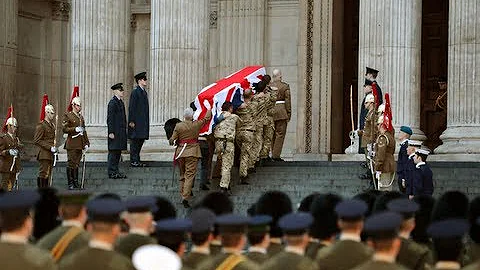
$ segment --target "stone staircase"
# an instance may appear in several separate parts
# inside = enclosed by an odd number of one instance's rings
[[[358,175],[364,171],[359,162],[353,161],[307,161],[301,162],[266,163],[263,167],[258,168],[256,173],[249,178],[250,185],[238,185],[238,174],[235,170],[232,174],[233,183],[231,199],[235,202],[235,212],[246,213],[246,209],[256,201],[262,193],[268,190],[280,190],[286,192],[291,198],[295,207],[306,196],[313,192],[332,192],[349,197],[361,192],[368,186],[368,180],[359,180]],[[135,195],[161,195],[171,200],[177,208],[179,215],[184,215],[187,211],[182,207],[178,187],[178,169],[175,173],[175,180],[172,180],[173,174],[171,162],[150,162],[147,168],[132,168],[123,163],[120,170],[128,175],[128,179],[108,179],[106,169],[106,162],[87,163],[85,174],[86,187],[95,193],[108,192],[114,192],[124,197]],[[435,184],[435,196],[447,190],[460,190],[466,193],[471,198],[480,195],[480,162],[431,162],[431,166],[434,174]],[[25,162],[19,178],[20,188],[35,188],[38,165],[34,162]],[[54,187],[61,190],[66,188],[66,182],[65,163],[59,163],[54,169]],[[195,196],[193,202],[197,202],[208,191],[199,191],[197,183],[193,190]],[[218,185],[218,180],[214,181],[211,186],[215,189]],[[81,178],[82,170],[80,169],[79,177]]]

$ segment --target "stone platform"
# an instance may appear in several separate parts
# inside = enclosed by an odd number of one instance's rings
[[[231,197],[235,204],[235,211],[239,213],[246,213],[246,209],[257,200],[262,193],[268,190],[280,190],[285,192],[291,197],[294,207],[298,205],[302,198],[313,192],[334,192],[346,197],[352,196],[363,191],[368,185],[368,181],[359,179],[357,175],[364,171],[359,162],[355,161],[295,161],[293,162],[277,162],[267,163],[262,167],[258,168],[256,173],[250,177],[250,186],[238,185],[238,174],[233,171],[233,184]],[[121,165],[121,171],[127,174],[128,179],[107,179],[106,163],[100,162],[87,162],[85,173],[86,187],[95,193],[108,192],[114,192],[126,197],[133,195],[161,195],[166,197],[174,203],[180,215],[185,214],[178,189],[178,172],[173,173],[172,162],[150,162],[147,168],[130,168],[127,162]],[[465,192],[471,198],[480,195],[480,162],[431,162],[435,183],[435,195],[437,196],[447,190],[459,190]],[[20,188],[35,187],[38,165],[33,162],[26,162],[19,178]],[[65,163],[60,162],[54,170],[53,186],[61,190],[66,188],[66,182]],[[193,204],[208,192],[198,190],[198,184],[194,188]],[[218,180],[214,181],[211,185],[215,190],[218,185]],[[79,177],[81,178],[82,170],[80,169]]]

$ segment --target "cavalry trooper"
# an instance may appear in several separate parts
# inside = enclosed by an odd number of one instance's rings
[[[57,149],[55,145],[54,146],[56,131],[56,127],[53,121],[55,117],[55,111],[54,107],[50,103],[44,107],[45,115],[45,119],[38,124],[35,131],[34,137],[34,141],[35,145],[39,148],[37,156],[37,159],[40,165],[39,170],[39,174],[37,178],[37,188],[44,188],[49,186],[49,180],[51,176],[52,172],[55,155],[57,153]]]
[[[6,126],[7,132],[1,135],[0,136],[0,172],[2,176],[1,188],[8,191],[11,191],[15,183],[17,174],[21,169],[21,165],[19,155],[20,142],[16,134],[17,128],[18,127],[16,118],[11,117],[6,120]]]
[[[395,146],[396,142],[393,134],[394,132],[387,130],[389,119],[381,116],[378,120],[378,130],[379,134],[376,140],[375,149],[375,164],[376,178],[378,182],[378,189],[382,191],[391,191],[392,187],[393,179],[396,168],[396,164],[394,158]]]
[[[67,165],[67,173],[68,189],[80,188],[80,185],[78,181],[78,168],[83,154],[83,150],[87,151],[90,145],[87,133],[85,129],[85,122],[83,117],[80,113],[82,108],[80,98],[79,96],[73,98],[71,103],[72,107],[72,111],[65,112],[62,124],[64,133],[68,135],[64,147],[67,151],[68,164]]]
[[[373,158],[374,152],[373,145],[375,141],[377,136],[377,132],[376,123],[377,119],[375,109],[375,99],[373,94],[369,94],[365,97],[364,106],[367,111],[364,121],[364,126],[362,130],[358,130],[358,135],[361,136],[361,146],[365,155],[365,159],[367,164],[367,172],[359,176],[362,179],[372,179],[371,166],[370,159]],[[364,88],[371,88],[371,85],[366,84]]]

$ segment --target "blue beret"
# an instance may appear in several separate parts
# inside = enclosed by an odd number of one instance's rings
[[[4,193],[0,195],[0,210],[23,209],[28,209],[33,207],[40,198],[40,194],[34,190],[16,190]]]
[[[398,198],[400,199],[395,199],[391,201],[387,204],[387,209],[394,212],[401,214],[405,217],[403,218],[408,218],[413,217],[415,213],[419,210],[419,205],[415,202],[411,200],[404,198]]]
[[[192,222],[192,233],[201,233],[210,232],[213,228],[215,221],[215,214],[210,210],[206,208],[199,208],[192,211],[190,218]]]
[[[191,230],[192,226],[192,221],[188,219],[180,218],[171,218],[169,219],[165,219],[157,222],[156,227],[157,233],[158,231],[177,232],[186,232]]]
[[[400,128],[400,132],[401,131],[407,134],[412,135],[413,133],[412,129],[410,127],[406,126],[401,126]]]
[[[126,200],[125,204],[128,212],[133,213],[151,212],[155,212],[159,209],[157,208],[155,198],[151,196],[136,196],[138,197],[133,197]]]
[[[336,212],[338,217],[345,220],[355,220],[362,219],[364,215],[367,211],[368,210],[368,206],[364,201],[356,199],[353,199],[349,200],[345,200],[337,204],[335,208],[335,212]]]
[[[433,239],[458,238],[462,238],[464,234],[466,234],[469,229],[469,225],[467,219],[445,219],[447,220],[438,221],[433,223],[428,227],[427,232]]]
[[[248,224],[249,220],[247,217],[241,215],[233,214],[225,214],[227,215],[222,215],[217,217],[216,219],[216,223],[218,226],[220,231],[223,232],[245,232],[246,228]]]
[[[123,202],[110,198],[97,198],[99,199],[94,199],[88,202],[86,206],[88,215],[90,220],[95,221],[111,222],[115,223],[120,221],[120,215],[125,209]]]
[[[402,216],[398,213],[386,211],[373,215],[366,220],[365,223],[364,229],[368,236],[377,239],[388,239],[395,238],[398,234],[399,229],[403,220]]]
[[[278,223],[279,227],[283,230],[285,234],[290,235],[296,235],[305,233],[313,222],[313,217],[310,213],[302,212],[297,213],[291,213],[284,216],[280,218]]]

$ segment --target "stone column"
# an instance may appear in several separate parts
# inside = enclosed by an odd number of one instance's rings
[[[0,96],[0,113],[2,124],[8,107],[13,101],[13,94],[16,88],[16,71],[17,49],[17,37],[18,5],[18,0],[2,0],[0,3],[0,76],[0,87],[1,91]]]
[[[444,143],[435,150],[436,153],[463,154],[480,154],[480,100],[479,95],[480,79],[478,75],[480,64],[477,57],[480,53],[479,45],[480,41],[480,19],[476,13],[480,7],[480,3],[476,0],[464,0],[460,1],[450,1],[449,6],[449,22],[448,71],[448,97],[447,120],[447,128],[440,137]]]
[[[237,70],[249,65],[264,64],[265,23],[266,0],[218,0],[218,43],[219,48],[218,63],[218,72],[217,77],[224,77]]]
[[[167,120],[174,117],[182,118],[184,109],[188,107],[200,90],[207,85],[207,61],[209,15],[208,10],[208,0],[151,0],[151,36],[150,75],[146,74],[149,79],[149,91],[150,114],[152,129],[150,135],[154,137],[164,134],[162,124]]]
[[[390,94],[394,127],[398,132],[400,125],[407,125],[411,127],[414,133],[413,138],[422,140],[426,138],[420,128],[421,46],[421,32],[422,0],[416,0],[407,1],[402,0],[360,0],[359,34],[359,58],[358,79],[359,85],[358,104],[362,107],[364,77],[366,65],[380,71],[377,79],[384,95],[387,91]]]
[[[72,83],[67,92],[71,93],[74,85],[78,85],[80,89],[80,96],[83,102],[83,111],[93,151],[98,150],[106,150],[107,139],[106,141],[107,132],[106,128],[107,104],[112,95],[110,88],[113,84],[120,82],[128,83],[132,74],[127,74],[128,48],[130,25],[130,0],[105,1],[91,0],[72,0],[72,18],[71,22],[72,28]]]

